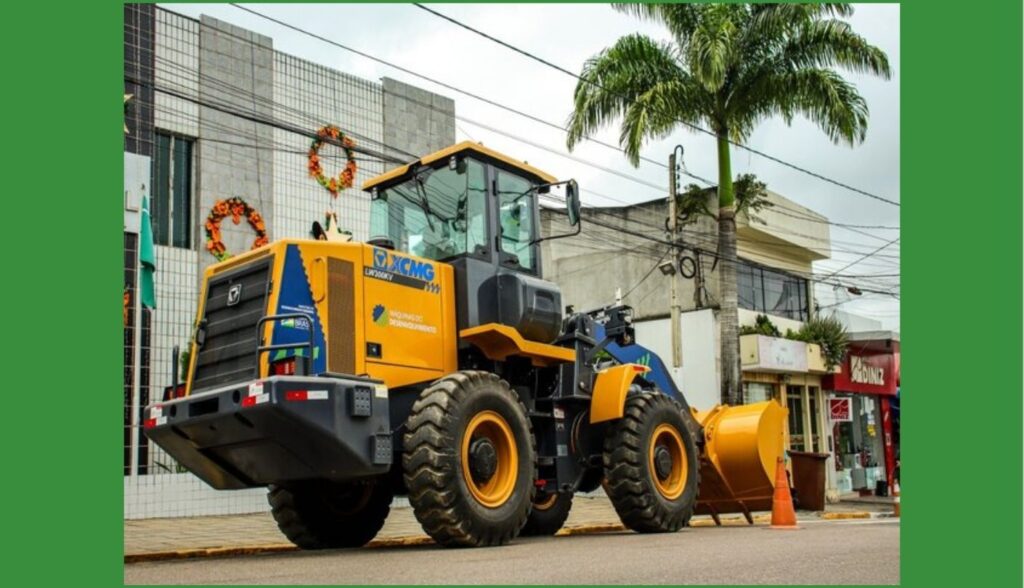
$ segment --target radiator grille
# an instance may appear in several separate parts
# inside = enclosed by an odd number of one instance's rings
[[[198,353],[194,380],[192,387],[193,392],[235,382],[239,382],[256,377],[258,337],[256,326],[260,318],[267,314],[267,300],[273,256],[269,256],[211,278],[207,290],[207,299],[204,306],[205,332],[205,341]]]

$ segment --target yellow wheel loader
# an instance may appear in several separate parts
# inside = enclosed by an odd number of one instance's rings
[[[369,242],[282,240],[212,266],[206,271],[191,348],[185,396],[145,408],[144,433],[197,476],[216,489],[268,487],[272,513],[284,535],[306,549],[361,546],[381,529],[394,495],[406,495],[425,532],[444,546],[503,545],[520,534],[555,534],[569,514],[574,493],[603,487],[625,525],[638,532],[672,532],[686,525],[696,508],[713,514],[759,508],[770,498],[773,467],[782,445],[782,409],[771,403],[697,413],[691,410],[659,358],[635,341],[629,306],[616,305],[564,315],[559,287],[541,278],[538,196],[564,190],[570,225],[580,232],[578,187],[481,145],[466,142],[440,151],[365,182],[371,198]],[[698,495],[702,475],[714,490]]]

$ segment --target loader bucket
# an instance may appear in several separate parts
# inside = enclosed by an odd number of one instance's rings
[[[708,411],[695,411],[695,418],[703,425],[705,446],[700,461],[700,486],[695,513],[711,515],[717,522],[719,514],[740,512],[752,523],[751,511],[771,510],[776,459],[783,453],[784,437],[784,422],[788,411],[775,402],[768,401],[734,407],[719,405]]]

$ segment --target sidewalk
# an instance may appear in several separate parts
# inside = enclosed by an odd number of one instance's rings
[[[255,514],[135,520],[124,520],[124,550],[126,563],[160,559],[259,552],[288,551],[295,549],[279,531],[270,513]],[[621,529],[620,522],[609,500],[604,496],[589,496],[577,495],[569,518],[559,535]],[[385,525],[370,546],[429,543],[430,539],[426,537],[408,506],[393,506]],[[825,513],[798,512],[799,519],[834,518],[868,518],[874,513],[891,513],[891,508],[886,505],[841,503],[827,506]],[[714,526],[709,516],[695,516],[690,524],[695,527]],[[745,525],[742,515],[721,516],[724,525]],[[755,514],[755,523],[763,524],[769,521],[769,513]]]

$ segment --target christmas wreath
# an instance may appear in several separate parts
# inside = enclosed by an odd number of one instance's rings
[[[337,198],[339,191],[353,186],[357,165],[355,161],[353,148],[355,144],[353,140],[342,133],[338,127],[331,125],[322,127],[317,133],[316,138],[312,143],[308,155],[308,166],[309,174],[321,185],[331,193],[332,197]],[[327,178],[324,174],[320,163],[319,150],[325,141],[341,145],[347,160],[345,167],[336,178],[334,177]]]
[[[129,321],[129,313],[131,302],[131,292],[126,284],[124,288],[123,297],[123,326],[127,328]]]
[[[233,256],[227,250],[221,238],[220,227],[221,221],[230,215],[234,224],[239,225],[243,215],[256,233],[256,238],[251,249],[255,249],[265,245],[269,242],[267,237],[265,223],[258,211],[250,206],[242,199],[238,197],[219,201],[215,203],[205,222],[205,226],[207,238],[206,249],[221,262]]]

